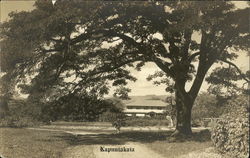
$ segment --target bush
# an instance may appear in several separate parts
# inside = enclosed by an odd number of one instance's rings
[[[192,127],[201,127],[203,124],[201,120],[199,119],[193,119],[192,122]]]
[[[169,125],[169,121],[165,119],[165,120],[158,119],[154,118],[142,117],[143,118],[137,117],[127,117],[127,119],[125,121],[125,126],[138,126],[142,127],[147,126],[167,126]]]
[[[103,112],[99,117],[99,121],[104,122],[112,122],[116,120],[119,114],[120,116],[121,114],[122,113],[118,113],[107,111],[105,112]]]
[[[112,122],[113,126],[118,123],[116,122],[119,119],[117,118],[122,119],[122,126],[137,126],[141,127],[150,126],[167,126],[169,125],[169,121],[165,119],[161,119],[163,118],[161,116],[157,117],[152,117],[154,118],[148,117],[130,117],[122,116],[125,114],[120,113],[116,113],[108,111],[103,113],[99,116],[99,121],[104,122]]]
[[[204,120],[204,118],[215,118],[219,117],[222,113],[222,111],[223,107],[219,103],[220,100],[215,96],[207,93],[201,93],[197,98],[192,109],[192,122],[194,126],[209,126],[207,120]]]
[[[31,118],[27,117],[17,117],[10,116],[0,119],[0,127],[14,127],[18,128],[25,127],[30,127],[40,125],[40,122],[37,121]]]
[[[44,119],[56,121],[54,120],[76,121],[95,121],[98,119],[98,115],[102,113],[103,108],[107,106],[104,102],[104,101],[92,96],[76,94],[69,94],[64,96],[63,96],[56,100],[52,100],[51,102],[48,102],[42,106],[42,118]]]
[[[24,127],[40,125],[39,118],[40,115],[39,106],[36,105],[38,104],[33,104],[25,99],[10,99],[8,102],[8,111],[4,116],[0,118],[0,127]]]
[[[216,148],[221,152],[232,157],[240,158],[244,158],[249,156],[249,122],[248,113],[249,115],[248,97],[246,96],[237,96],[239,97],[229,100],[228,105],[226,109],[226,114],[223,115],[221,119],[217,120],[212,130],[211,138]]]

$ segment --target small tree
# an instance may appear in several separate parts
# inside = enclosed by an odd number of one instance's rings
[[[112,123],[112,126],[116,128],[117,133],[121,133],[120,132],[121,127],[125,125],[125,114],[123,112],[124,106],[120,99],[119,99],[115,97],[115,98],[108,99],[105,101],[108,106],[106,106],[105,110],[101,115],[100,113],[99,120],[102,121],[107,121]]]
[[[117,115],[116,113],[114,120],[112,122],[112,126],[116,128],[116,132],[119,133],[120,133],[120,131],[121,127],[125,125],[125,119],[124,121],[125,116],[126,115],[122,113],[118,113]]]

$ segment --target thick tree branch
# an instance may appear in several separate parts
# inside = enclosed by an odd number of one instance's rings
[[[200,55],[200,52],[197,52],[189,56],[188,61],[190,63],[191,63],[193,59],[196,59],[194,58]]]
[[[188,58],[188,52],[191,41],[192,31],[187,29],[186,31],[185,29],[184,36],[185,42],[182,49],[183,53],[182,51],[183,55],[183,60],[187,60],[185,59]]]
[[[86,34],[81,35],[72,40],[71,44],[79,42],[82,40],[83,40],[94,35],[98,35],[98,37],[118,37],[123,40],[123,41],[128,43],[138,49],[138,51],[142,54],[147,55],[148,50],[139,43],[137,42],[132,38],[124,34],[117,33],[111,30],[99,30],[92,33]],[[169,63],[164,62],[160,59],[154,56],[151,57],[153,58],[147,59],[154,62],[155,62],[157,66],[165,72],[169,74],[172,78],[174,76],[173,74],[168,67],[169,65]]]
[[[82,41],[88,39],[92,37],[93,38],[112,37],[118,37],[126,42],[127,42],[132,45],[139,49],[139,50],[143,52],[144,51],[146,51],[142,45],[134,40],[134,39],[124,34],[118,33],[111,30],[99,30],[95,31],[87,33],[80,35],[75,38],[71,40],[70,44],[72,45]]]
[[[195,99],[198,94],[198,93],[200,89],[206,74],[209,69],[212,65],[213,64],[207,64],[203,62],[205,61],[201,60],[201,56],[200,58],[199,65],[198,64],[197,73],[195,79],[193,82],[193,83],[189,92],[187,93],[190,95],[191,99]]]
[[[190,89],[188,93],[191,98],[191,99],[195,99],[200,89],[206,74],[209,69],[212,65],[214,61],[210,60],[209,59],[209,53],[211,53],[211,49],[210,51],[209,46],[211,43],[212,38],[213,40],[214,34],[214,30],[212,30],[210,34],[207,34],[203,29],[202,31],[202,35],[201,40],[200,51],[191,55],[189,58],[190,61],[194,58],[199,55],[199,64],[197,70],[196,76]]]
[[[166,73],[171,77],[174,78],[174,74],[173,73],[168,67],[170,64],[166,62],[165,62],[160,59],[156,57],[152,58],[154,59],[148,59],[151,61],[155,63],[160,69]]]

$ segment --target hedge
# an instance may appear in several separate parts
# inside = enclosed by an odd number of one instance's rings
[[[212,129],[211,136],[213,143],[218,150],[222,153],[231,157],[240,158],[247,158],[249,155],[249,101],[247,96],[242,95],[230,100],[228,103],[228,108],[226,109],[226,113],[218,120],[216,122]]]
[[[137,126],[141,127],[150,126],[167,126],[169,125],[169,121],[165,119],[152,118],[144,117],[128,117],[125,121],[125,126]]]

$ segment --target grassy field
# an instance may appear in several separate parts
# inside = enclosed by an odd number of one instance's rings
[[[210,133],[194,132],[194,136],[189,140],[175,142],[169,141],[169,135],[167,134],[165,134],[165,141],[163,140],[158,140],[151,143],[147,143],[146,145],[153,150],[162,155],[167,155],[167,158],[176,158],[180,157],[191,158],[198,158],[197,153],[201,154],[201,153],[205,152],[206,149],[212,147],[212,143],[210,139]],[[200,157],[204,158],[216,158],[212,157],[206,157],[207,155],[207,153],[204,154]],[[192,153],[193,156],[191,157],[186,156],[190,154]],[[209,151],[212,152],[216,152],[214,151]],[[195,154],[194,156],[193,154],[194,152]],[[215,153],[214,153],[214,154],[218,155]],[[220,157],[218,156],[215,157],[218,158],[216,157]]]
[[[0,144],[0,154],[6,157],[7,158],[30,158],[28,157],[37,158],[57,158],[62,157],[63,151],[66,147],[71,146],[62,138],[60,137],[70,135],[61,132],[57,132],[39,131],[25,129],[13,128],[0,128],[0,137],[1,135]]]
[[[171,133],[172,132],[155,132],[149,131],[145,132],[137,131],[123,132],[119,134],[109,134],[111,133],[104,134],[82,135],[76,136],[57,131],[43,131],[26,129],[10,128],[0,128],[0,134],[1,138],[0,143],[0,154],[8,158],[25,158],[29,157],[36,158],[60,158],[65,156],[64,154],[66,150],[76,147],[81,147],[81,151],[86,154],[91,154],[90,148],[94,146],[107,145],[122,145],[128,142],[134,142],[143,144],[154,151],[162,155],[167,155],[167,158],[173,158],[194,152],[202,152],[203,150],[212,146],[209,136],[207,133],[196,132],[191,140],[187,140],[182,142],[170,142],[168,139]]]

